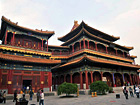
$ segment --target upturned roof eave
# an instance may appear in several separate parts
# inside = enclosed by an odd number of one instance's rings
[[[62,65],[58,66],[52,69],[56,69],[65,67],[73,65],[79,63],[85,59],[88,60],[92,62],[96,62],[101,63],[114,65],[118,66],[129,67],[131,68],[140,69],[140,65],[134,65],[122,63],[119,63],[115,61],[110,61],[98,59],[86,56],[85,54],[84,56],[78,59],[74,60]]]
[[[15,55],[5,54],[0,53],[0,59],[11,61],[15,61],[22,62],[32,63],[45,64],[60,64],[61,62],[61,60],[55,60],[47,59],[35,58],[31,57],[33,58],[29,57]]]
[[[132,50],[134,48],[132,47],[122,46],[120,45],[107,40],[94,35],[89,32],[83,27],[78,34],[77,34],[72,38],[60,45],[63,46],[68,45],[66,44],[73,40],[77,37],[84,31],[85,32],[92,37],[93,37],[106,42],[112,44],[119,46],[128,50]]]
[[[113,38],[114,40],[112,41],[115,41],[119,39],[120,39],[120,37],[116,37],[112,35],[107,34],[101,31],[96,29],[89,26],[83,21],[82,21],[79,26],[75,29],[71,31],[65,35],[61,37],[58,37],[58,40],[65,42],[65,38],[70,34],[74,32],[80,27],[86,25],[88,27],[101,33]]]
[[[2,16],[2,20],[1,18],[2,22],[3,25],[3,21],[4,22],[9,25],[15,28],[28,32],[35,33],[33,34],[47,35],[48,37],[48,39],[54,34],[56,33],[53,31],[47,31],[35,30],[21,26],[20,26],[17,24],[7,19],[6,17]],[[1,28],[2,28],[2,27],[1,26]]]

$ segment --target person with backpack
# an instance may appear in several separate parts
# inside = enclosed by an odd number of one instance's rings
[[[126,98],[127,100],[128,98],[128,92],[126,88],[127,87],[124,87],[123,92]]]
[[[42,105],[40,104],[44,105],[44,95],[43,90],[41,90],[40,97],[39,105]]]
[[[129,87],[129,92],[131,97],[134,97],[133,91],[131,87]]]
[[[135,89],[136,91],[137,98],[139,98],[139,92],[140,92],[138,87],[137,84]]]
[[[6,102],[6,91],[4,91],[3,94],[3,100],[5,104]]]
[[[13,102],[16,101],[17,103],[17,90],[15,90],[14,93],[14,97]]]
[[[30,96],[30,100],[32,100],[33,94],[34,94],[32,90],[32,88],[29,94]]]

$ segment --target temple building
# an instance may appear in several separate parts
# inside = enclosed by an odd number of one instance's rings
[[[134,48],[120,45],[114,42],[120,38],[112,35],[107,34],[89,26],[83,21],[79,24],[75,21],[71,31],[65,35],[57,39],[64,43],[61,45],[49,45],[48,42],[49,38],[54,34],[54,31],[35,30],[20,26],[18,24],[11,21],[3,16],[2,19],[0,34],[0,40],[2,40],[2,44],[0,44],[0,89],[7,89],[8,93],[13,93],[15,89],[20,90],[24,87],[30,86],[34,89],[35,93],[38,89],[42,88],[47,91],[57,90],[58,85],[64,82],[74,83],[78,84],[79,89],[89,89],[89,86],[92,82],[100,80],[102,81],[106,81],[107,85],[112,87],[116,86],[117,87],[124,85],[126,83],[131,85],[135,84],[139,84],[139,79],[138,72],[140,66],[135,64],[135,60],[136,56],[130,55],[128,52]]]

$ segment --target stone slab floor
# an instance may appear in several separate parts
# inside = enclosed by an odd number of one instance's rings
[[[80,95],[77,99],[76,97],[74,98],[61,98],[58,96],[49,96],[47,97],[46,95],[44,103],[45,101],[45,104],[43,105],[140,105],[140,97],[139,100],[137,97],[136,99],[136,94],[134,98],[129,95],[129,99],[127,101],[125,98],[122,92],[119,93],[120,94],[120,98],[118,99],[116,99],[116,95],[117,93],[113,93],[106,95],[99,96],[95,97],[91,97],[90,95]],[[29,102],[28,105],[33,104],[38,105],[40,104],[36,101],[36,97],[35,95],[32,101],[29,101]],[[7,100],[6,104],[0,104],[1,105],[16,105],[14,104],[16,103],[11,100]],[[27,96],[25,97],[29,100],[29,97]]]

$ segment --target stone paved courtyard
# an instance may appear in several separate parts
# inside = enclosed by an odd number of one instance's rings
[[[120,99],[116,99],[116,93],[113,93],[106,95],[94,97],[93,98],[89,95],[81,95],[77,98],[60,98],[57,96],[53,96],[45,97],[45,105],[140,105],[140,99],[137,99],[135,95],[134,99],[133,97],[129,97],[129,98],[130,99],[126,100],[122,92],[120,94]],[[33,104],[39,105],[39,104],[36,100],[36,99],[35,95],[33,99],[31,102],[30,100],[28,105]],[[6,105],[16,105],[14,104],[16,103],[11,101],[13,100],[7,100],[7,101]],[[0,105],[4,105],[6,104],[0,104]],[[27,97],[28,99],[28,96]]]

